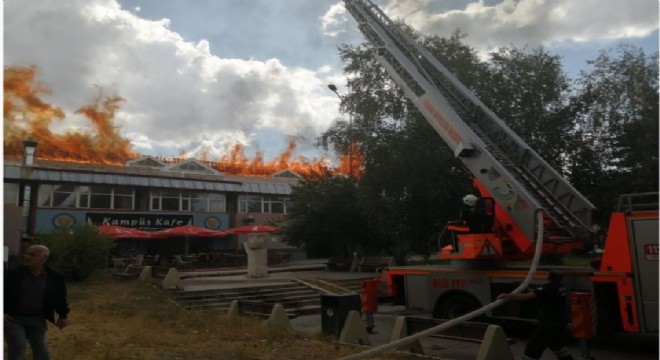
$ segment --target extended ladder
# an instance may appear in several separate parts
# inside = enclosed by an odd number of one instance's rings
[[[369,0],[344,0],[346,8],[356,20],[361,31],[374,47],[374,56],[406,94],[445,141],[493,197],[497,203],[509,216],[516,226],[505,227],[522,231],[530,245],[534,241],[536,212],[543,211],[566,236],[561,239],[569,241],[588,236],[591,231],[591,214],[594,206],[553,169],[435,58]]]

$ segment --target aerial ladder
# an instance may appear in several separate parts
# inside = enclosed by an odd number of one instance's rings
[[[476,259],[507,260],[530,259],[533,254],[538,212],[543,212],[544,226],[543,254],[564,253],[575,248],[581,248],[592,235],[591,216],[594,206],[549,165],[432,55],[396,24],[370,0],[344,0],[345,7],[356,20],[360,30],[373,47],[374,56],[451,149],[470,171],[474,177],[474,184],[484,199],[492,199],[493,231],[486,234],[458,234],[458,245],[449,253],[440,253],[440,259]]]

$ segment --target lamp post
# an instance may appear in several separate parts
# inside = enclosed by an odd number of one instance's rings
[[[349,120],[349,144],[348,149],[349,167],[348,172],[349,170],[349,177],[353,177],[352,166],[352,112],[348,110]],[[345,100],[345,98],[338,93],[338,89],[334,84],[330,84],[329,83],[328,88],[337,95],[341,102],[342,104]]]

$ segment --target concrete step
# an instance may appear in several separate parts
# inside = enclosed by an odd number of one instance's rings
[[[216,299],[238,297],[268,295],[291,294],[295,294],[307,292],[316,292],[314,290],[304,286],[300,286],[296,287],[275,289],[267,289],[243,291],[224,291],[213,293],[207,293],[199,295],[176,296],[174,299],[181,301],[204,299]]]
[[[198,290],[194,291],[184,291],[180,290],[171,292],[171,296],[174,298],[181,298],[202,296],[212,294],[229,294],[236,293],[234,294],[254,292],[273,291],[284,289],[301,288],[301,284],[294,282],[283,284],[272,284],[274,285],[267,284],[251,286],[248,286],[220,289]]]
[[[210,299],[188,300],[190,301],[180,302],[180,306],[188,307],[206,304],[230,304],[233,300],[256,301],[271,303],[282,303],[305,302],[313,301],[320,302],[320,294],[316,293],[306,293],[304,294],[300,294],[284,296],[256,296],[232,298]]]

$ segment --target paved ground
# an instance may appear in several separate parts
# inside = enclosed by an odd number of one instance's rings
[[[292,279],[321,279],[330,280],[364,278],[371,275],[367,273],[335,272],[325,271],[319,261],[310,260],[296,263],[291,266],[269,269],[269,277],[260,279],[247,279],[245,269],[219,270],[200,272],[189,271],[181,273],[184,290],[198,290],[220,288],[232,288],[265,283],[271,284],[288,282]],[[589,346],[589,355],[595,360],[658,360],[658,336],[641,337],[622,334],[591,342]],[[479,344],[432,338],[420,341],[426,354],[454,360],[473,360],[478,352]],[[375,332],[369,336],[373,346],[388,343],[391,337],[393,325],[396,317],[401,315],[430,316],[430,314],[409,311],[400,306],[381,306],[375,316]],[[292,325],[298,330],[312,334],[321,334],[321,314],[299,316],[292,320]],[[517,336],[508,331],[507,335],[516,341],[511,347],[515,358],[521,358],[524,349],[526,334]],[[579,342],[570,343],[570,349],[576,360],[581,359],[582,352]],[[556,359],[550,352],[546,351],[541,360]]]

